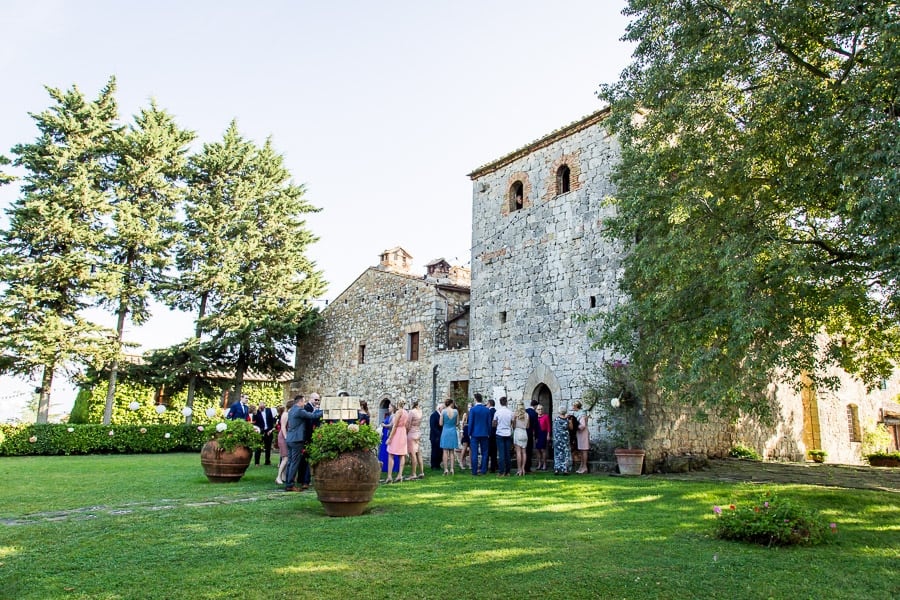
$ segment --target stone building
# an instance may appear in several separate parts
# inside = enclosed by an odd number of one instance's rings
[[[447,396],[506,395],[513,405],[538,400],[550,414],[580,399],[602,360],[618,358],[591,347],[587,323],[581,318],[614,308],[622,299],[617,283],[621,270],[621,248],[602,236],[603,221],[613,210],[604,200],[615,192],[610,176],[619,154],[616,141],[603,127],[608,111],[603,109],[474,170],[469,176],[473,182],[471,274],[440,259],[429,263],[424,277],[409,274],[410,255],[398,247],[384,252],[379,266],[368,269],[326,309],[315,335],[298,348],[296,381],[292,385],[298,390],[332,394],[343,391],[370,399],[383,408],[393,398],[419,399],[427,416],[434,402]],[[649,436],[645,444],[648,469],[657,468],[676,456],[725,456],[735,443],[747,445],[768,457],[802,460],[807,449],[823,448],[834,462],[860,463],[863,432],[882,422],[890,428],[895,449],[900,439],[900,407],[893,403],[900,388],[897,376],[870,393],[844,374],[840,391],[795,393],[790,386],[771,386],[777,423],[767,427],[748,419],[728,423],[713,416],[699,420],[694,409],[647,398],[645,404]],[[591,427],[592,443],[602,447],[606,434],[595,425]]]
[[[469,393],[468,357],[469,271],[440,259],[430,262],[424,275],[411,274],[412,257],[402,248],[396,247],[382,252],[378,266],[368,268],[322,311],[321,320],[307,338],[297,348],[294,380],[290,384],[289,394],[318,392],[322,396],[345,393],[363,398],[368,402],[373,424],[380,422],[390,402],[397,399],[418,400],[426,423],[435,401],[454,396],[465,398]],[[427,427],[423,429],[423,452],[428,452]]]

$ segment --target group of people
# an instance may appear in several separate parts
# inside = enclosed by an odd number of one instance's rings
[[[553,469],[555,474],[568,474],[574,451],[579,464],[576,474],[587,473],[589,444],[588,415],[577,400],[572,413],[561,407],[556,419],[552,420],[538,400],[533,400],[527,409],[522,404],[512,411],[505,396],[498,399],[499,407],[491,398],[485,402],[481,394],[476,393],[466,412],[460,416],[460,411],[453,400],[448,399],[436,407],[430,418],[431,464],[432,469],[443,469],[444,475],[454,475],[457,463],[461,470],[470,468],[473,476],[485,475],[490,472],[502,477],[510,475],[512,453],[514,449],[518,477],[531,473],[535,454],[538,460],[534,470],[543,471],[548,470],[548,451],[552,450]]]
[[[579,401],[574,402],[572,412],[561,406],[555,419],[548,415],[539,401],[533,399],[527,409],[523,404],[511,410],[506,397],[485,401],[480,393],[475,393],[465,412],[461,412],[454,401],[449,399],[436,406],[429,420],[432,470],[443,470],[444,475],[454,475],[456,464],[461,470],[470,469],[474,477],[494,473],[501,477],[510,475],[513,452],[515,457],[517,476],[524,476],[533,470],[546,471],[551,457],[554,474],[567,474],[574,457],[578,462],[577,474],[587,473],[589,444],[588,417]],[[274,411],[263,402],[255,407],[249,405],[245,395],[228,409],[227,418],[252,421],[263,436],[263,447],[255,451],[255,464],[259,465],[264,453],[265,464],[269,466],[273,441],[276,440],[280,457],[276,482],[288,491],[300,491],[310,488],[310,469],[303,450],[323,415],[318,394],[313,393],[307,398],[300,394]],[[390,404],[381,423],[382,438],[379,455],[385,477],[381,482],[388,484],[425,478],[425,470],[420,445],[423,414],[416,399],[409,403],[399,400]],[[367,403],[361,400],[357,423],[371,425]],[[410,475],[403,476],[407,458],[410,465]]]

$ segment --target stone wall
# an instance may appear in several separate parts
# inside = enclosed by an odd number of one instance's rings
[[[542,391],[554,410],[561,402],[568,406],[582,395],[585,382],[604,353],[591,349],[586,324],[578,320],[579,315],[591,315],[609,309],[621,299],[616,283],[620,267],[619,248],[601,237],[602,219],[610,213],[603,200],[614,191],[608,175],[618,155],[617,145],[602,127],[602,117],[599,113],[472,173],[473,185],[473,233],[471,325],[471,389],[490,395],[495,388],[501,388],[514,404],[529,401]],[[569,193],[557,194],[557,171],[562,164],[569,166],[572,179]],[[514,210],[510,202],[510,191],[518,181],[526,191],[522,209]]]

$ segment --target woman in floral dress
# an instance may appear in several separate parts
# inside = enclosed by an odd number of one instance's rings
[[[553,420],[552,433],[554,457],[553,463],[554,467],[554,474],[568,474],[569,464],[571,460],[571,456],[568,426],[567,411],[564,406],[560,406],[558,416]]]

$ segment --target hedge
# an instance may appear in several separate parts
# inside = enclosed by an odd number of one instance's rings
[[[22,456],[120,453],[127,454],[198,451],[214,431],[214,425],[155,424],[141,425],[57,424],[40,424],[12,425],[0,424],[0,456]]]

